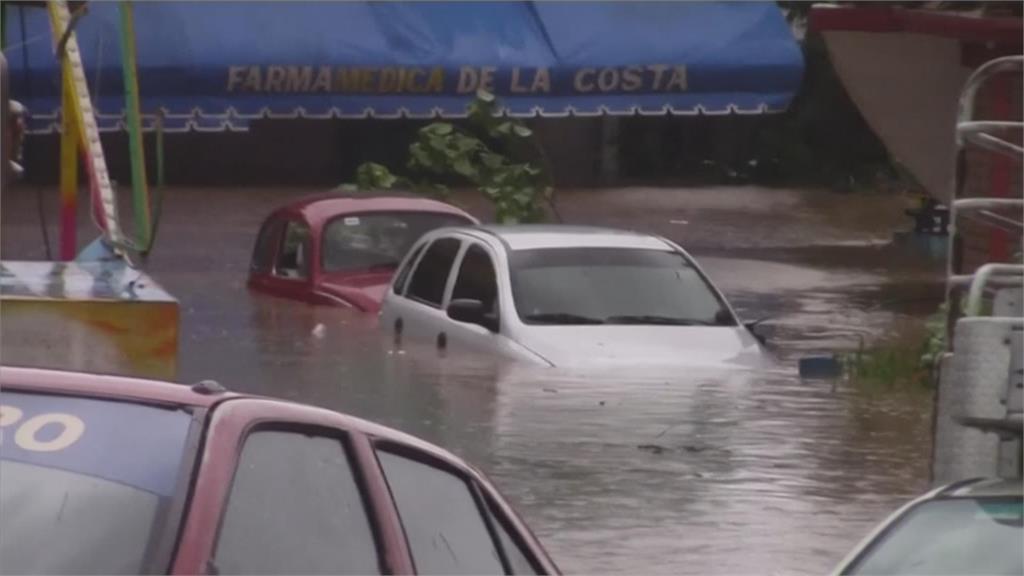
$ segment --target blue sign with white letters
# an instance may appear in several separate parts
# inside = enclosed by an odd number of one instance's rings
[[[113,481],[164,496],[172,496],[178,477],[191,418],[186,411],[132,403],[64,396],[3,391],[0,395],[0,459],[59,469]]]

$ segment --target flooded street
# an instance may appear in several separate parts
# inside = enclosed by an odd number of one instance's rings
[[[376,335],[376,318],[340,309],[314,307],[247,292],[245,282],[255,231],[270,209],[310,190],[174,189],[166,191],[158,242],[146,270],[179,299],[181,310],[179,381],[214,378],[231,389],[295,399],[369,418],[436,442],[480,466],[512,501],[566,573],[821,573],[832,568],[867,531],[900,503],[927,488],[931,401],[926,391],[866,390],[844,383],[800,381],[794,363],[801,355],[854,349],[861,340],[876,340],[893,324],[931,312],[941,296],[936,265],[888,243],[893,231],[907,226],[900,201],[891,197],[736,188],[681,190],[636,189],[563,192],[558,211],[567,223],[619,226],[667,235],[692,252],[746,320],[774,316],[772,344],[783,366],[772,373],[681,371],[654,374],[640,368],[616,373],[584,374],[522,368],[478,358],[438,358],[433,350],[396,350]],[[44,259],[33,191],[21,188],[4,195],[2,233],[4,259]],[[461,196],[454,199],[486,219],[486,207]],[[48,189],[46,214],[56,215],[57,192]],[[83,213],[81,230],[93,233]]]

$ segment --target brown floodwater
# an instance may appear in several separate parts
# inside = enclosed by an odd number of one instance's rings
[[[247,292],[245,282],[252,241],[261,219],[271,208],[309,190],[173,189],[166,191],[158,244],[145,269],[179,299],[182,315],[178,378],[186,382],[213,377],[232,389],[294,399],[366,417],[436,442],[482,467],[514,503],[566,573],[820,573],[827,570],[896,505],[927,488],[931,399],[926,391],[862,388],[843,382],[801,381],[794,362],[801,355],[847,350],[882,337],[897,322],[920,317],[939,304],[938,266],[888,242],[894,229],[904,225],[900,199],[749,188],[714,188],[697,190],[631,189],[565,192],[559,196],[559,212],[566,222],[609,225],[651,231],[674,238],[692,251],[746,319],[773,316],[771,341],[783,367],[771,372],[649,371],[642,366],[597,374],[530,369],[481,358],[437,357],[433,351],[393,349],[376,335],[376,318],[340,309],[318,308]],[[44,259],[33,190],[17,189],[3,193],[2,248],[4,259]],[[47,189],[45,210],[53,223],[56,215],[56,192]],[[480,204],[460,195],[455,198],[480,214]]]

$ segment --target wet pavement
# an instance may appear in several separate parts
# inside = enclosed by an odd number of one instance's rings
[[[795,375],[794,360],[804,354],[848,349],[880,337],[895,323],[926,314],[939,303],[938,267],[888,242],[894,229],[906,227],[900,200],[889,197],[735,188],[692,190],[635,189],[567,192],[559,196],[559,211],[565,222],[616,226],[657,232],[679,241],[694,254],[746,319],[774,315],[772,343],[784,367],[771,373],[651,372],[639,368],[616,373],[580,374],[502,365],[483,358],[438,358],[433,351],[394,350],[375,333],[375,318],[339,309],[317,308],[247,292],[244,284],[252,242],[261,219],[273,207],[310,190],[174,189],[166,191],[158,244],[146,269],[180,300],[182,314],[179,375],[184,382],[213,377],[233,389],[295,399],[370,418],[436,442],[478,464],[511,499],[566,573],[820,573],[831,568],[869,529],[897,505],[927,487],[931,399],[925,391],[865,390],[846,383],[800,381]],[[4,259],[44,258],[32,190],[5,191],[0,232]],[[461,195],[455,199],[486,218],[485,207]],[[48,191],[46,213],[56,219],[56,192]]]

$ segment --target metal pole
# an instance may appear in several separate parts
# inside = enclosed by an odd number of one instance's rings
[[[73,91],[70,82],[66,79],[62,83],[62,112],[60,154],[60,194],[61,198],[60,215],[59,258],[64,261],[69,261],[75,258],[77,246],[77,213],[79,136],[73,112],[75,104]]]
[[[10,157],[12,146],[11,136],[12,132],[9,123],[9,93],[7,60],[0,51],[0,164],[0,186],[6,188],[12,179],[10,163]]]
[[[137,246],[149,246],[151,231],[151,216],[142,136],[141,129],[134,28],[131,3],[123,0],[120,4],[121,24],[121,42],[123,77],[125,92],[125,103],[126,125],[129,137],[129,142],[136,240]]]
[[[162,110],[158,114],[156,128],[156,156],[157,186],[162,189],[165,185],[165,169],[164,146],[164,114]]]

